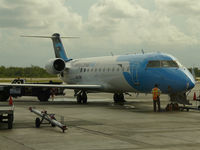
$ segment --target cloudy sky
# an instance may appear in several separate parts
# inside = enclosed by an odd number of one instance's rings
[[[178,58],[180,62],[188,67],[193,66],[200,66],[200,0],[80,0],[0,0],[0,65],[11,66],[26,66],[35,65],[44,66],[48,59],[53,58],[54,54],[52,44],[49,39],[43,39],[23,38],[19,35],[51,35],[54,33],[59,33],[63,36],[80,36],[80,39],[68,39],[63,41],[68,56],[72,58],[78,58],[111,55],[111,52],[117,55],[135,53],[141,53],[141,48],[146,52],[163,52],[171,54]]]

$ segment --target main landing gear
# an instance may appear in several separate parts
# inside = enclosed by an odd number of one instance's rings
[[[114,102],[117,103],[122,103],[126,102],[124,98],[124,94],[122,93],[114,93],[113,98]]]
[[[82,104],[80,103],[87,104],[87,93],[84,91],[80,91],[82,92],[77,93],[77,103]]]

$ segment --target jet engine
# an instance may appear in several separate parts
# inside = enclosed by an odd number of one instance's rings
[[[64,71],[65,67],[65,61],[63,59],[59,58],[54,58],[56,59],[50,59],[49,61],[45,66],[46,69],[48,73],[53,74],[58,74]]]

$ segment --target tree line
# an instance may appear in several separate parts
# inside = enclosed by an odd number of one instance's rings
[[[193,68],[195,76],[196,77],[200,77],[200,69],[196,67]],[[188,69],[192,74],[192,68],[188,68]]]
[[[41,78],[56,77],[55,75],[52,75],[48,73],[45,69],[38,66],[24,67],[10,67],[0,66],[0,78],[15,78],[20,77],[24,78],[22,77],[31,78]]]

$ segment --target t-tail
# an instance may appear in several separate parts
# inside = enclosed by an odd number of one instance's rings
[[[55,55],[56,58],[60,58],[64,60],[66,62],[71,60],[73,59],[68,58],[63,45],[61,39],[62,38],[80,38],[78,37],[60,37],[60,34],[56,33],[55,33],[51,36],[26,36],[22,35],[22,37],[29,37],[44,38],[51,38],[53,43],[53,44]]]
[[[55,32],[52,36],[52,38],[51,38],[53,42],[53,45],[56,59],[57,58],[61,58],[65,61],[67,61],[65,62],[72,60],[68,58],[66,54],[65,50],[60,37],[60,34],[56,33]]]

